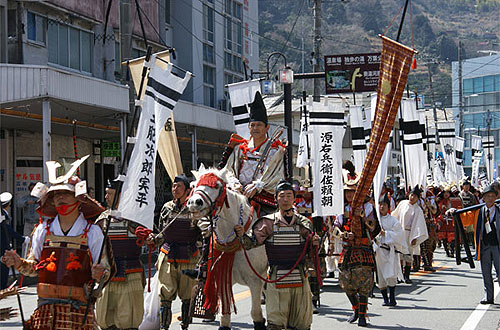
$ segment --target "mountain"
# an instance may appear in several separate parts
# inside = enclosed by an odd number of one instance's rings
[[[462,41],[462,58],[466,59],[486,55],[477,51],[492,50],[499,50],[500,0],[412,0],[407,11],[401,34],[401,42],[409,46],[413,45],[419,52],[417,59],[417,69],[410,72],[409,83],[410,88],[426,96],[426,104],[431,101],[427,63],[433,76],[433,84],[436,101],[447,107],[451,105],[451,61],[458,60],[458,41]],[[378,35],[382,33],[390,26],[385,34],[395,40],[400,22],[401,14],[397,15],[404,4],[404,0],[323,0],[321,14],[322,55],[376,52],[380,51],[381,45]],[[296,72],[302,72],[302,56],[304,60],[304,72],[312,72],[312,67],[310,63],[313,46],[313,0],[259,0],[259,23],[261,68],[265,68],[265,60],[272,51],[280,51],[286,55],[289,64]],[[312,92],[312,81],[307,81],[305,86],[308,93]],[[295,83],[296,92],[303,88]]]

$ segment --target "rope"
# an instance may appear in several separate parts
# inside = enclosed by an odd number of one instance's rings
[[[269,280],[265,278],[262,277],[255,269],[251,263],[248,256],[247,252],[245,248],[243,248],[244,254],[248,264],[251,269],[258,278],[267,283],[276,283],[283,280],[285,278],[289,276],[296,268],[305,255],[308,246],[312,245],[312,239],[311,241],[312,234],[307,237],[306,242],[302,251],[301,254],[292,268],[287,273],[280,277],[275,280]]]
[[[401,6],[401,7],[398,12],[393,18],[389,25],[388,25],[386,29],[382,35],[383,36],[387,33],[389,29],[392,25],[397,17],[398,17],[402,10],[404,6],[405,5]]]
[[[144,245],[147,238],[152,232],[152,230],[146,228],[141,226],[140,226],[136,228],[135,235],[139,238],[136,240],[136,244],[141,247]],[[153,246],[148,244],[148,292],[151,292],[150,286],[151,278],[151,260],[152,250]]]

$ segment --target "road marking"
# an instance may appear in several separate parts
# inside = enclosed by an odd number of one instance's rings
[[[478,304],[476,308],[471,314],[468,318],[463,325],[460,330],[473,330],[475,329],[486,312],[491,305],[488,305]],[[497,293],[494,298],[497,296],[500,290],[500,285],[499,287],[498,282],[494,282],[494,289]]]
[[[234,297],[235,302],[251,297],[251,293],[250,290],[246,290],[233,295],[235,296]],[[179,312],[180,313],[173,314],[172,317],[172,323],[178,322],[181,321],[177,318],[180,318],[182,314]]]

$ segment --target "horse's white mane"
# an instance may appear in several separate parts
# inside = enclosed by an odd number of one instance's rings
[[[225,169],[220,170],[216,168],[212,167],[205,167],[204,164],[201,164],[199,169],[197,170],[193,170],[191,171],[197,182],[201,176],[205,174],[212,173],[218,177],[225,183],[231,185],[235,182],[238,182],[238,179],[229,171]]]

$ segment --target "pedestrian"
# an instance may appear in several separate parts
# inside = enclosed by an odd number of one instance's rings
[[[209,235],[207,224],[203,220],[191,221],[186,203],[191,190],[190,180],[183,174],[175,177],[172,187],[173,200],[166,203],[161,210],[160,219],[160,231],[159,235],[150,234],[147,241],[149,245],[160,246],[160,253],[156,265],[159,274],[158,278],[160,283],[160,329],[168,329],[172,319],[172,303],[178,295],[182,302],[181,309],[181,328],[186,330],[191,322],[190,311],[190,303],[192,290],[197,281],[184,273],[194,270],[200,258],[198,246],[204,241],[202,234]]]
[[[278,211],[260,218],[254,223],[251,237],[245,233],[244,227],[240,225],[235,226],[235,232],[241,239],[243,247],[247,250],[265,244],[268,261],[268,276],[269,280],[275,280],[290,272],[290,274],[279,282],[267,284],[266,294],[267,330],[277,330],[293,328],[299,330],[307,330],[311,328],[313,312],[310,287],[307,275],[307,269],[303,252],[307,249],[306,242],[310,239],[315,247],[319,247],[319,236],[313,233],[312,223],[305,217],[297,213],[293,207],[295,194],[291,183],[284,180],[279,182],[276,188],[276,199],[278,206]],[[296,263],[297,267],[293,268]]]
[[[8,192],[3,192],[5,193],[0,194],[1,210],[0,221],[0,255],[2,255],[8,250],[12,248],[11,244],[14,239],[20,243],[24,243],[28,244],[29,240],[29,236],[23,236],[14,230],[11,225],[11,219],[9,214],[10,206],[12,198],[12,194]],[[9,271],[8,267],[4,264],[0,262],[0,290],[7,288]]]
[[[22,209],[23,221],[24,221],[23,232],[23,236],[30,236],[35,227],[40,221],[40,215],[36,212],[37,206],[38,208],[37,198],[31,195],[32,190],[35,186],[35,182],[31,182],[28,187],[29,193],[19,198],[17,206],[18,208]]]
[[[342,230],[343,248],[339,261],[339,282],[340,286],[347,296],[351,304],[354,313],[346,320],[350,323],[358,322],[358,326],[366,327],[367,323],[366,318],[368,298],[373,288],[374,282],[375,260],[371,240],[379,233],[380,228],[374,217],[375,212],[371,209],[367,209],[367,203],[361,209],[353,209],[351,204],[356,190],[356,184],[359,179],[344,178],[344,199],[345,203],[343,216],[338,216],[335,221],[335,225]],[[355,244],[355,235],[352,230],[352,221],[355,216],[360,217],[361,227],[361,240],[359,244]],[[369,217],[365,216],[370,213]]]
[[[25,276],[38,276],[37,294],[38,298],[38,306],[26,324],[26,328],[49,329],[95,329],[93,301],[100,291],[93,291],[94,295],[89,297],[90,289],[89,284],[93,280],[99,282],[101,287],[106,284],[111,274],[111,266],[106,252],[99,260],[100,251],[104,237],[102,231],[98,226],[87,220],[100,214],[105,209],[86,194],[85,182],[73,175],[78,166],[74,166],[65,176],[57,177],[56,168],[62,165],[48,167],[50,188],[40,183],[34,188],[39,194],[40,202],[39,213],[49,217],[33,231],[31,249],[27,259],[21,258],[14,250],[6,251],[2,258],[2,262],[9,267],[13,267]],[[87,305],[89,309],[84,325],[82,325]],[[87,157],[78,160],[81,164]]]
[[[475,259],[480,261],[485,295],[480,304],[494,304],[494,290],[492,272],[492,267],[494,267],[497,275],[497,279],[500,283],[500,226],[500,208],[494,203],[498,197],[498,193],[491,184],[482,191],[482,197],[484,201],[485,205],[475,212],[469,212],[469,214],[461,215],[462,221],[466,224],[472,223],[475,224]]]
[[[403,275],[406,284],[411,284],[410,273],[414,255],[420,255],[420,244],[428,238],[428,234],[424,214],[422,208],[417,204],[422,192],[422,191],[417,184],[409,193],[409,199],[402,200],[391,214],[393,216],[398,219],[405,231],[405,238],[409,253],[404,255],[404,270]]]
[[[108,237],[112,247],[113,254],[113,258],[116,268],[116,272],[111,279],[109,284],[103,289],[102,294],[96,301],[96,319],[97,323],[101,329],[129,329],[138,328],[143,318],[144,311],[143,296],[145,279],[143,265],[140,259],[142,248],[136,243],[137,239],[135,232],[137,226],[132,222],[114,217],[111,217],[109,224]],[[108,207],[96,220],[96,224],[99,224],[104,232],[106,229],[106,220],[110,216],[112,204],[118,187],[118,181],[107,181],[105,200]],[[118,208],[119,200],[119,196],[117,196],[117,202],[114,209]]]
[[[403,278],[400,265],[400,257],[408,248],[406,244],[404,231],[399,221],[388,213],[391,203],[389,197],[386,193],[379,202],[379,207],[380,217],[379,221],[381,230],[378,236],[376,237],[374,246],[377,271],[377,283],[384,299],[383,306],[396,306],[395,292],[395,288],[398,280]]]

